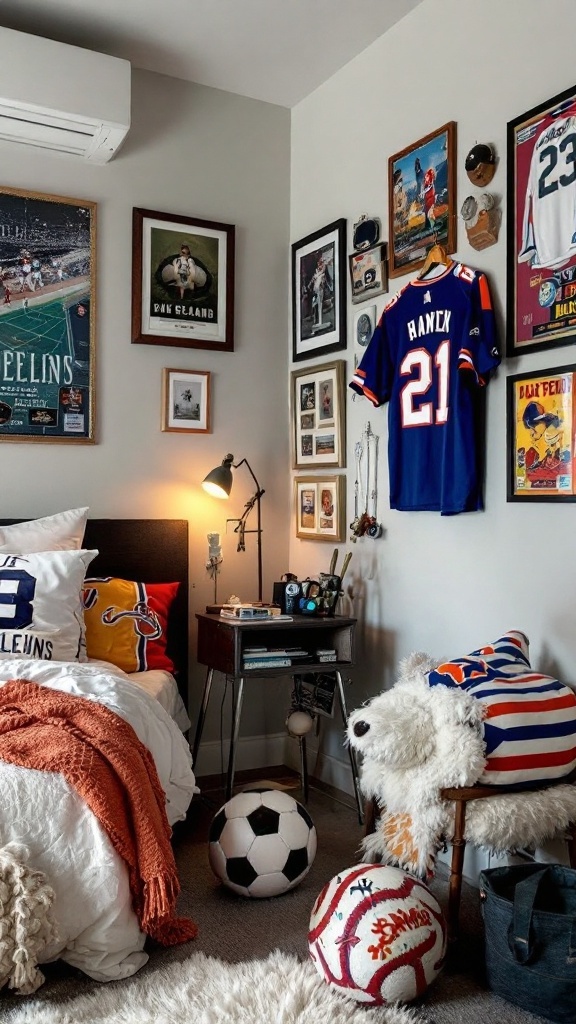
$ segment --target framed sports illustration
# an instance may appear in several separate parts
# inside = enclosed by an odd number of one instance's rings
[[[346,219],[340,219],[292,244],[292,305],[293,361],[305,360],[321,353],[329,353],[346,348]]]
[[[507,501],[576,501],[576,404],[574,398],[576,382],[576,364],[532,372],[507,376],[508,487]]]
[[[228,351],[234,350],[234,301],[235,227],[228,224],[134,208],[133,213],[132,314],[132,343]]]
[[[291,400],[293,468],[345,467],[346,463],[345,428],[345,359],[291,371]]]
[[[206,371],[195,371],[164,368],[162,379],[162,430],[169,432],[186,432],[207,433],[211,432],[210,415],[210,394],[211,374]]]
[[[345,537],[345,476],[340,474],[327,477],[295,477],[296,536],[301,539],[343,541]]]
[[[0,363],[0,441],[82,443],[95,443],[95,300],[96,278],[96,204],[90,201],[0,187],[0,345],[2,352]]]
[[[423,265],[427,250],[435,243],[442,245],[448,254],[456,251],[456,122],[450,122],[389,158],[388,165],[389,234],[388,271],[390,278],[414,272]]]
[[[508,198],[507,246],[507,354],[511,356],[567,344],[576,339],[576,225],[574,212],[576,208],[576,86],[509,121],[507,128]]]
[[[388,285],[386,263],[386,255],[387,247],[385,243],[380,243],[371,248],[350,254],[348,258],[351,285],[352,303],[364,302],[387,291]]]

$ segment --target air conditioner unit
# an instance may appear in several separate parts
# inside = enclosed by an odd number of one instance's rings
[[[0,140],[19,143],[74,155],[97,164],[107,163],[118,150],[130,127],[130,105],[131,69],[129,61],[10,29],[0,28]]]

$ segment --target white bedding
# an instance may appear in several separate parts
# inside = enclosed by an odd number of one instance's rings
[[[128,674],[128,678],[144,689],[159,702],[174,720],[183,733],[190,729],[191,723],[186,711],[185,705],[179,692],[175,677],[169,672],[163,670],[155,669]]]
[[[30,865],[44,872],[56,893],[55,910],[60,939],[40,956],[41,962],[61,958],[97,980],[106,981],[130,976],[148,960],[143,948],[145,939],[132,908],[126,868],[93,813],[61,775],[25,769],[0,762],[0,846],[16,839],[30,850]],[[193,793],[197,792],[189,748],[178,726],[160,703],[122,671],[105,662],[71,663],[11,659],[0,661],[0,686],[14,678],[30,679],[38,684],[100,702],[129,722],[153,755],[166,798],[167,815],[170,825],[184,818]]]

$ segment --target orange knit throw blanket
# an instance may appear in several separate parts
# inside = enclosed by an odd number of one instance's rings
[[[180,889],[176,866],[170,841],[171,832],[165,809],[165,798],[152,756],[128,723],[103,705],[88,699],[41,687],[29,680],[10,680],[0,690],[0,759],[23,767],[61,774],[86,802],[103,827],[116,851],[126,862],[134,908],[143,931],[165,946],[193,939],[198,928],[190,919],[175,917],[176,900]]]

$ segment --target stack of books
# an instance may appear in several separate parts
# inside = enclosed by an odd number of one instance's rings
[[[254,604],[242,603],[237,604],[225,604],[221,607],[220,614],[221,617],[243,620],[259,620],[276,619],[278,618],[285,619],[289,617],[281,614],[281,610],[278,606]]]
[[[300,660],[310,660],[309,652],[297,647],[277,648],[255,647],[245,647],[243,653],[243,667],[247,669],[273,668],[288,667]]]

